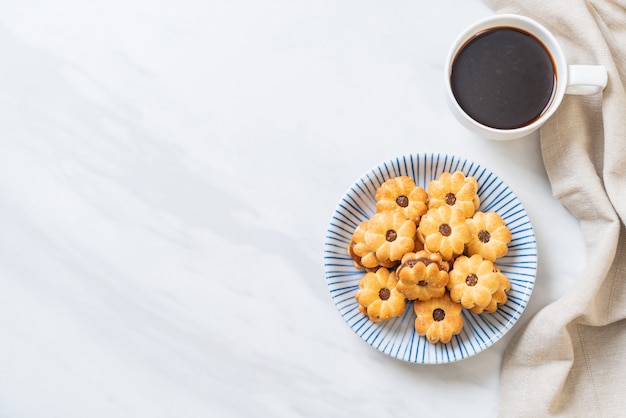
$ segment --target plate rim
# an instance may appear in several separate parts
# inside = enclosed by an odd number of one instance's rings
[[[340,198],[333,211],[326,229],[326,235],[324,241],[324,274],[329,292],[336,308],[341,317],[357,336],[379,351],[386,355],[398,360],[416,364],[444,364],[456,362],[472,357],[484,351],[496,343],[513,328],[525,311],[534,290],[537,275],[538,261],[537,241],[532,222],[522,202],[509,185],[505,182],[489,168],[481,164],[455,154],[431,152],[425,153],[417,153],[402,154],[380,162],[364,172],[349,185]],[[401,163],[408,174],[407,159],[422,161],[426,164],[430,164],[430,174],[437,172],[442,159],[443,172],[448,164],[456,163],[455,170],[461,170],[467,175],[472,175],[482,169],[481,176],[487,172],[487,180],[491,179],[490,186],[497,180],[515,203],[514,208],[519,206],[521,215],[518,219],[522,219],[529,225],[524,231],[527,237],[531,237],[530,248],[534,251],[527,262],[532,273],[527,277],[526,286],[522,287],[523,304],[517,304],[518,308],[513,311],[512,317],[501,326],[495,326],[496,330],[488,334],[488,338],[483,339],[478,348],[472,347],[471,354],[467,347],[463,348],[471,340],[467,339],[462,345],[457,343],[454,348],[449,344],[438,343],[433,345],[425,340],[423,346],[440,346],[448,355],[439,357],[435,349],[435,359],[417,361],[419,356],[405,356],[393,355],[381,349],[380,344],[375,346],[376,339],[364,338],[364,334],[360,334],[345,316],[355,310],[353,309],[344,312],[335,299],[330,281],[335,277],[330,275],[329,267],[335,265],[329,262],[329,254],[340,255],[336,238],[331,237],[337,227],[333,223],[338,213],[343,213],[346,209],[342,206],[342,202],[348,202],[346,198],[356,192],[355,188],[369,194],[371,198],[368,202],[372,209],[375,204],[374,197],[375,189],[379,186],[374,186],[374,177],[380,184],[387,179],[399,175],[396,171],[402,171]],[[379,330],[379,334],[389,328],[385,335],[393,331],[394,323],[400,323],[408,315],[413,315],[411,307],[413,302],[407,300],[407,307],[401,316],[384,323],[374,323],[364,316],[358,321],[368,323],[368,329],[374,327]],[[426,189],[427,183],[435,177],[419,179],[415,177],[415,168],[409,175],[417,185]],[[477,315],[464,308],[462,312],[465,323],[469,322],[467,318],[473,318]],[[418,350],[420,341],[426,338],[416,334],[413,328],[411,339],[418,339]],[[361,207],[352,209],[356,212],[361,212],[362,216],[369,217]],[[365,272],[352,267],[354,271],[352,275],[361,275]],[[448,347],[452,347],[454,356],[450,357]],[[504,307],[511,303],[508,299]],[[348,257],[346,250],[343,258]],[[484,203],[481,196],[481,208]],[[366,183],[372,183],[369,188]],[[495,315],[486,313],[480,315]],[[479,184],[480,191],[483,184]],[[332,252],[329,247],[333,248]]]

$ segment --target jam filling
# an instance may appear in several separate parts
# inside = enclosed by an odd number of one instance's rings
[[[402,195],[396,198],[396,204],[397,202],[398,206],[403,207],[403,208],[408,206],[409,202],[409,200],[406,196]]]
[[[420,258],[415,261],[420,262],[427,266],[434,262],[434,261],[427,258]]]
[[[381,288],[379,292],[379,297],[381,300],[385,300],[389,299],[390,295],[391,294],[389,289],[387,288]]]
[[[406,261],[404,264],[404,266],[409,267],[413,267],[421,260],[417,259],[413,259]]]
[[[474,274],[472,273],[466,277],[466,284],[469,286],[474,286],[476,285],[478,281],[478,277]]]
[[[423,287],[428,285],[428,282],[424,280],[419,280],[421,281],[418,281],[417,285]]]
[[[452,231],[451,227],[447,224],[441,224],[439,228],[439,230],[440,234],[446,237],[450,236]]]
[[[482,230],[478,233],[478,239],[483,243],[488,243],[490,240],[490,235],[488,231]]]
[[[433,311],[433,319],[438,322],[443,320],[445,317],[445,312],[443,309],[437,308]]]
[[[401,270],[406,267],[411,268],[420,262],[427,266],[435,262],[440,271],[447,271],[445,266],[430,259],[421,257],[423,258],[411,259],[401,264],[397,271],[397,275],[400,275]],[[423,280],[417,283],[420,286],[425,286],[429,283]]]
[[[388,230],[386,233],[386,240],[390,242],[396,241],[397,235],[396,231],[392,230]]]
[[[451,193],[448,193],[445,198],[446,204],[450,206],[453,206],[456,202],[456,198],[455,194]]]

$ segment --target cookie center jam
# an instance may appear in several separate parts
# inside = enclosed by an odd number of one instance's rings
[[[397,270],[397,274],[399,275],[401,271],[405,268],[411,268],[415,267],[418,263],[422,263],[423,265],[428,266],[431,264],[435,263],[440,271],[447,271],[447,267],[430,259],[421,257],[423,258],[411,259],[406,261],[399,266]],[[427,286],[429,282],[422,280],[417,283],[417,285],[422,286]]]
[[[442,224],[439,226],[439,230],[440,234],[446,237],[450,236],[452,231],[450,226],[447,224]]]
[[[478,277],[474,274],[473,273],[469,275],[468,275],[466,279],[466,284],[469,286],[474,286],[476,285],[478,281]]]
[[[390,295],[390,290],[387,288],[381,288],[379,292],[379,297],[381,300],[385,300],[389,299]]]
[[[413,267],[421,260],[417,259],[410,259],[412,260],[408,260],[405,264],[409,267]]]
[[[428,282],[424,280],[421,280],[417,282],[417,285],[423,287],[428,285]]]
[[[386,233],[386,239],[388,242],[392,242],[396,240],[397,236],[397,235],[396,231],[392,230],[388,230]]]
[[[427,258],[420,258],[416,260],[416,262],[420,262],[424,264],[426,266],[427,266],[434,262],[433,261]]]
[[[482,230],[478,233],[478,238],[480,242],[484,243],[488,243],[490,240],[490,235],[488,231]]]
[[[443,320],[445,317],[445,312],[443,309],[437,308],[433,311],[433,317],[434,321],[438,322]]]
[[[448,193],[445,198],[446,204],[450,206],[453,206],[456,202],[456,198],[455,194],[451,193]]]
[[[403,208],[408,206],[409,202],[409,200],[406,196],[402,195],[396,198],[396,204],[397,202],[398,206],[403,207]]]

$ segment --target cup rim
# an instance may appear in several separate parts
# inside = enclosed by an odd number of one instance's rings
[[[493,139],[513,139],[530,133],[545,123],[554,113],[563,99],[567,85],[567,63],[562,49],[559,42],[550,31],[537,21],[522,15],[506,13],[488,16],[473,22],[459,33],[449,48],[446,59],[444,71],[446,90],[448,100],[455,108],[457,115],[461,115],[463,119],[482,131],[489,134],[488,136]],[[541,116],[534,121],[524,126],[510,129],[498,129],[480,123],[469,116],[458,103],[452,91],[451,78],[452,63],[463,45],[478,33],[494,27],[514,27],[530,33],[538,39],[551,56],[554,63],[557,80],[554,96],[547,109]],[[515,24],[521,21],[524,25]],[[508,138],[497,138],[506,136]],[[528,25],[533,29],[528,29]]]

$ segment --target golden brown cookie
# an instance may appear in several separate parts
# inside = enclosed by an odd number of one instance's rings
[[[400,316],[405,310],[405,296],[396,289],[397,281],[395,272],[384,268],[380,268],[375,272],[369,272],[364,275],[359,282],[359,288],[355,294],[355,298],[360,306],[360,311],[365,313],[374,322],[378,322],[387,320],[393,317]]]
[[[466,252],[469,256],[476,254],[480,254],[485,259],[493,261],[507,254],[508,250],[508,244],[512,238],[512,234],[500,216],[494,212],[476,212],[471,218],[466,221],[472,237],[467,245]]]
[[[496,291],[492,296],[491,302],[485,307],[481,307],[477,305],[470,309],[473,313],[478,314],[485,312],[490,313],[495,313],[498,307],[506,303],[508,299],[507,292],[510,290],[511,286],[510,282],[506,276],[500,272],[500,270],[494,263],[494,272],[499,273],[499,285]]]
[[[480,202],[478,195],[478,185],[476,179],[472,176],[466,176],[462,171],[457,171],[452,174],[445,172],[440,175],[437,179],[431,181],[427,187],[429,198],[429,208],[436,208],[444,205],[461,210],[461,211],[467,219],[472,216],[479,206]]]
[[[368,221],[364,221],[358,225],[353,234],[348,247],[348,252],[354,263],[355,268],[360,269],[366,268],[369,271],[374,270],[380,267],[392,268],[398,263],[394,261],[384,260],[381,261],[377,258],[375,252],[369,250],[365,242],[365,234],[368,228]]]
[[[493,296],[500,284],[500,277],[502,273],[498,272],[491,261],[483,259],[480,255],[476,254],[470,257],[463,255],[458,257],[455,261],[451,271],[449,273],[449,281],[447,287],[449,289],[451,299],[456,302],[460,302],[464,308],[471,309],[477,306],[484,308],[490,304]]]
[[[434,344],[438,342],[447,343],[451,341],[452,336],[460,333],[463,327],[462,306],[458,303],[452,301],[448,293],[444,293],[441,297],[431,299],[427,301],[414,301],[414,311],[416,315],[415,324],[415,329],[418,334],[426,337],[428,341]]]
[[[422,218],[419,225],[418,232],[426,250],[430,252],[439,252],[445,260],[451,260],[455,257],[463,253],[466,243],[470,241],[471,235],[466,223],[465,215],[460,210],[444,205],[439,207],[430,209]]]
[[[430,253],[426,251],[420,251],[405,254],[396,272],[398,282],[397,289],[402,293],[410,300],[428,300],[434,297],[441,297],[445,291],[448,280],[448,274],[449,266],[447,262],[443,260],[440,254],[436,253]]]
[[[367,249],[375,254],[376,258],[382,262],[393,262],[401,260],[402,256],[407,253],[413,251],[415,245],[416,225],[413,221],[405,218],[400,212],[394,211],[385,211],[376,214],[371,217],[368,222],[368,226],[365,232],[364,239]]]
[[[428,196],[426,192],[423,188],[417,186],[411,178],[407,176],[399,176],[386,180],[377,190],[375,196],[377,212],[390,211],[399,211],[407,219],[413,220],[417,225],[421,217],[426,212],[427,208],[426,204],[428,200]]]

